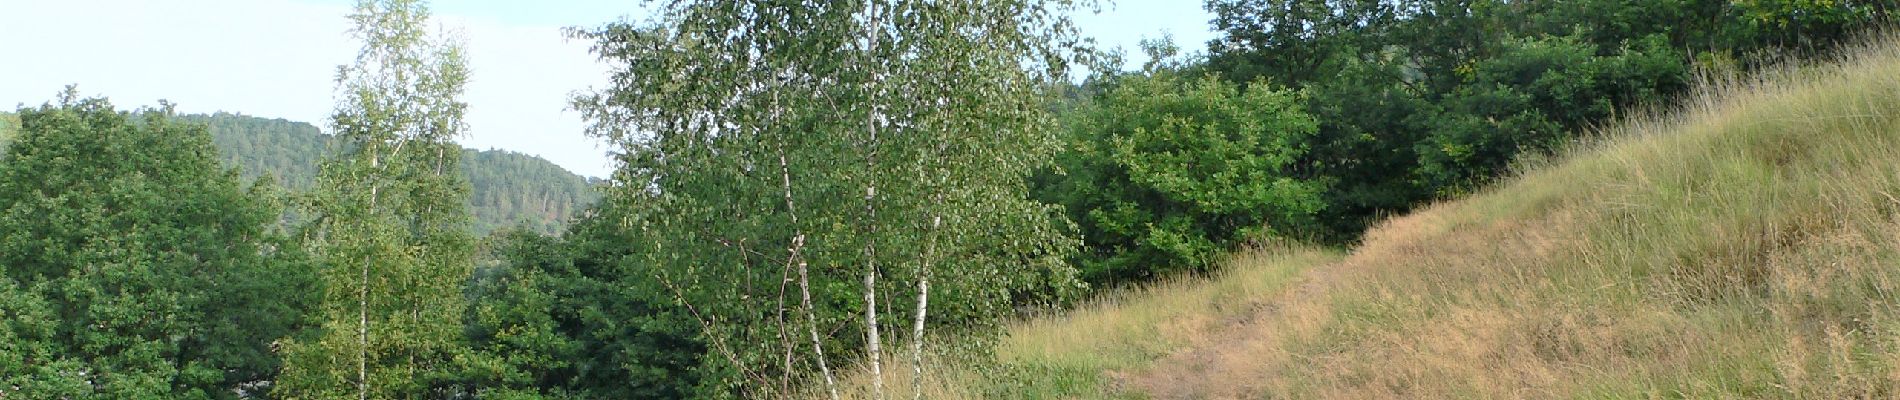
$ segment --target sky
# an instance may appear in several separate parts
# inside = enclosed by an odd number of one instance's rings
[[[337,66],[348,63],[359,45],[348,34],[349,0],[0,0],[0,41],[4,39],[7,57],[0,58],[0,110],[49,102],[67,85],[76,85],[83,96],[108,96],[120,109],[150,106],[167,99],[182,113],[228,112],[312,123],[322,128],[335,99],[333,81]],[[468,104],[469,134],[459,140],[465,146],[481,149],[501,149],[541,156],[584,176],[605,177],[612,169],[605,145],[583,134],[585,122],[567,107],[571,94],[607,84],[608,68],[587,51],[590,44],[565,38],[560,29],[572,26],[591,27],[625,18],[640,19],[646,15],[639,0],[438,0],[430,3],[439,28],[464,35],[471,78],[463,98]],[[1126,0],[1104,6],[1100,14],[1086,11],[1073,16],[1084,35],[1094,37],[1103,48],[1123,48],[1130,69],[1144,61],[1137,46],[1140,40],[1168,34],[1185,49],[1196,49],[1213,36],[1198,0]]]

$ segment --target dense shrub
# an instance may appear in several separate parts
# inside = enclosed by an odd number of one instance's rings
[[[1065,175],[1040,188],[1045,198],[1064,205],[1079,227],[1087,247],[1081,266],[1087,280],[1098,283],[1123,282],[1178,271],[1204,271],[1235,243],[1249,236],[1291,232],[1310,225],[1314,214],[1323,207],[1320,196],[1324,182],[1296,178],[1290,172],[1316,131],[1315,120],[1301,110],[1295,94],[1260,84],[1244,89],[1211,77],[1186,77],[1170,71],[1156,71],[1148,75],[1123,77],[1101,96],[1073,112],[1069,119],[1074,150],[1063,159]]]

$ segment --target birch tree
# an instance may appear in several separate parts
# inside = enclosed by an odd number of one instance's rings
[[[365,42],[353,65],[340,67],[337,76],[340,98],[330,124],[344,150],[324,162],[311,203],[315,219],[304,233],[314,254],[322,261],[325,289],[320,336],[290,343],[287,367],[276,393],[286,398],[418,398],[451,390],[436,385],[452,377],[458,356],[465,351],[459,344],[463,303],[460,287],[472,270],[472,242],[468,233],[467,184],[456,172],[461,150],[453,140],[465,130],[463,117],[466,106],[459,98],[467,77],[460,46],[428,35],[428,9],[418,0],[367,0],[357,3],[352,33]]]
[[[838,369],[859,359],[879,378],[889,334],[907,335],[912,372],[923,373],[924,336],[931,324],[985,325],[1006,313],[1013,295],[1069,291],[1078,285],[1062,258],[1076,243],[1061,233],[1051,207],[1026,199],[1025,176],[1049,162],[1058,145],[1042,90],[1088,52],[1064,16],[1080,5],[1065,1],[878,1],[763,2],[733,1],[666,1],[651,20],[619,23],[576,33],[595,42],[595,53],[616,66],[610,86],[579,96],[574,104],[592,123],[590,133],[618,147],[620,163],[609,200],[639,209],[623,221],[625,229],[640,233],[646,273],[699,321],[709,346],[708,368],[728,372],[722,384],[735,394],[750,397],[787,395],[806,378],[835,398]]]

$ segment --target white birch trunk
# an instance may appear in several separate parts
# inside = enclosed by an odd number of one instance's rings
[[[931,265],[934,261],[937,244],[937,231],[941,228],[942,217],[939,215],[932,218],[931,233],[932,238],[928,245],[924,259],[919,267],[918,273],[917,298],[912,329],[912,359],[913,373],[912,380],[913,398],[921,400],[923,391],[923,353],[925,325],[928,307],[931,273]],[[941,202],[941,196],[936,196],[936,201]]]
[[[876,212],[874,203],[876,195],[876,159],[879,148],[878,139],[879,97],[876,93],[881,89],[877,69],[872,69],[869,75],[871,81],[868,86],[871,92],[867,97],[871,106],[866,121],[869,136],[867,166],[870,182],[865,195],[867,220],[866,267],[863,279],[865,306],[864,322],[867,329],[867,352],[869,356],[873,387],[872,399],[880,400],[884,399],[884,380],[881,362],[882,352],[877,311],[876,281],[877,271],[875,240]],[[880,36],[878,30],[880,22],[876,2],[870,2],[866,10],[866,54],[870,55],[878,49]]]
[[[368,400],[367,366],[368,334],[369,321],[367,317],[371,262],[370,256],[366,254],[360,269],[359,291],[358,364],[358,385],[359,400]],[[376,183],[375,176],[370,176],[370,190],[371,194],[367,211],[373,215],[379,196],[379,188]],[[370,161],[372,174],[380,168],[380,156],[371,146],[370,151]]]
[[[878,185],[876,181],[878,170],[878,105],[878,92],[883,90],[877,68],[872,68],[868,77],[870,111],[864,118],[864,126],[870,135],[868,146],[870,153],[864,161],[870,184],[864,188],[864,217],[866,221],[866,242],[864,246],[864,334],[866,341],[864,352],[870,354],[870,399],[883,400],[883,348],[882,337],[878,332],[878,236],[875,231],[878,220],[878,210],[874,202],[878,196]],[[878,49],[878,38],[883,35],[877,30],[882,18],[878,13],[878,2],[868,2],[864,8],[864,55],[874,55]],[[868,61],[867,66],[875,61]]]
[[[826,361],[811,296],[808,264],[802,257],[805,236],[799,226],[789,173],[789,164],[781,144],[779,150],[779,159],[785,201],[790,219],[795,231],[787,261],[796,263],[801,300],[806,319],[809,336],[818,365],[824,380],[830,400],[840,400],[835,378]]]

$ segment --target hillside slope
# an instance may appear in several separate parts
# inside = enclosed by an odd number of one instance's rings
[[[599,198],[588,179],[572,173],[540,157],[501,150],[468,150],[464,152],[461,164],[471,186],[470,203],[475,231],[482,233],[517,225],[543,233],[557,233],[570,216]],[[206,124],[227,165],[239,168],[247,180],[267,173],[288,188],[307,189],[316,177],[318,166],[328,148],[330,136],[321,133],[318,128],[308,123],[224,113],[210,115],[187,115],[180,119]]]
[[[1171,283],[1101,301],[1063,315],[1018,322],[997,349],[1003,365],[941,364],[929,390],[942,397],[997,395],[1036,398],[1729,398],[1741,397],[1880,398],[1900,397],[1900,42],[1888,41],[1822,66],[1783,71],[1766,78],[1716,85],[1680,112],[1635,120],[1604,132],[1604,139],[1545,162],[1472,198],[1442,203],[1383,223],[1349,254],[1287,246],[1242,253],[1216,278]]]

